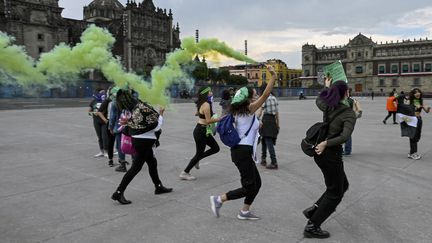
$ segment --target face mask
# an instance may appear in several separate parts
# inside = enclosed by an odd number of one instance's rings
[[[213,96],[209,96],[208,95],[207,100],[209,103],[213,103]]]

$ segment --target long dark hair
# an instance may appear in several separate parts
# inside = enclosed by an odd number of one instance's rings
[[[321,100],[329,106],[334,108],[338,106],[339,102],[345,97],[346,92],[348,89],[348,87],[345,81],[337,81],[333,83],[332,83],[329,89],[327,90],[322,91],[319,96]]]
[[[418,88],[413,88],[415,89],[412,89],[409,95],[409,103],[412,105],[414,105],[414,100],[418,98],[415,97],[415,93],[418,92],[420,93],[420,99],[419,97],[420,105],[423,106],[423,95],[422,91]]]
[[[133,97],[130,91],[122,89],[121,89],[117,92],[116,101],[116,105],[119,111],[121,111],[125,109],[130,111],[138,104],[138,100]]]
[[[209,87],[201,87],[198,92],[197,95],[197,100],[195,101],[197,109],[196,116],[199,116],[199,110],[202,105],[206,102],[208,101],[208,95],[210,91],[209,89],[209,91],[202,94],[203,91]],[[210,103],[210,108],[211,116],[213,116],[213,113],[212,106]]]
[[[231,104],[230,109],[230,113],[234,115],[249,115],[250,113],[249,107],[250,103],[250,100],[253,96],[253,88],[249,87],[247,87],[248,91],[248,95],[247,99],[243,102],[241,103]]]

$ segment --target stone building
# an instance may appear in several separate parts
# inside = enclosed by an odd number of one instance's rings
[[[345,69],[350,86],[356,92],[371,92],[371,91],[388,93],[393,90],[402,91],[408,91],[415,87],[418,87],[425,91],[432,91],[432,41],[427,39],[392,41],[384,43],[378,43],[360,33],[353,39],[349,41],[347,45],[341,46],[317,48],[315,45],[309,44],[302,45],[302,62],[303,74],[301,78],[303,87],[308,87],[316,82],[322,71],[323,66],[330,64],[338,60],[341,60]]]
[[[89,24],[95,24],[108,29],[117,40],[113,48],[113,54],[120,57],[126,69],[135,71],[140,74],[148,73],[155,65],[164,64],[166,54],[180,47],[180,31],[178,23],[173,25],[173,15],[171,11],[155,7],[152,0],[145,0],[139,3],[128,0],[125,7],[118,0],[95,0],[83,9],[84,16],[83,20],[75,20],[62,17],[63,8],[59,7],[58,0],[3,0],[0,6],[0,30],[16,38],[15,44],[24,46],[29,55],[38,60],[41,53],[49,51],[62,42],[73,45],[79,42],[81,34]]]

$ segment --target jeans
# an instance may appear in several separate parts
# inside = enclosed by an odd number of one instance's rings
[[[422,118],[419,116],[417,117],[418,121],[416,131],[414,138],[410,139],[410,154],[416,153],[418,148],[418,143],[421,137],[422,125]]]
[[[184,171],[188,174],[192,168],[202,159],[209,156],[219,152],[221,150],[220,149],[216,141],[213,136],[207,136],[206,133],[206,127],[205,125],[197,124],[197,125],[194,130],[193,134],[196,146],[196,153],[194,157],[192,158]],[[207,144],[210,148],[209,150],[205,151],[206,146]]]
[[[98,140],[99,147],[100,151],[108,150],[107,125],[98,117],[93,116],[93,123]]]
[[[256,167],[256,165],[252,157],[253,151],[253,147],[245,145],[237,145],[231,149],[231,154],[232,160],[238,169],[240,173],[241,179],[241,183],[242,187],[228,192],[226,195],[228,200],[233,200],[245,197],[244,204],[251,205],[258,193],[261,186],[261,180],[259,172]]]
[[[119,161],[125,161],[125,155],[121,150],[121,133],[115,133],[115,137],[116,145],[117,148]]]
[[[276,154],[275,151],[274,147],[273,138],[269,137],[263,137],[261,143],[262,141],[262,158],[263,162],[266,158],[266,153],[268,148],[268,150],[270,155],[272,165],[273,164],[277,164]]]
[[[348,140],[345,142],[344,149],[344,154],[348,155],[351,154],[352,150],[352,136],[350,136]]]
[[[344,169],[342,158],[342,149],[340,145],[336,147],[329,147],[320,155],[316,155],[314,159],[316,163],[321,170],[323,174],[325,182],[326,187],[326,191],[322,195],[315,204],[318,205],[316,210],[310,219],[315,226],[320,226],[336,209],[336,208],[341,201],[345,192],[348,190],[349,185]]]
[[[145,162],[148,166],[149,174],[155,186],[156,187],[161,184],[158,174],[157,167],[157,161],[154,155],[153,150],[153,146],[156,140],[152,139],[148,139],[132,138],[132,144],[137,153],[133,160],[131,168],[127,171],[118,187],[117,191],[124,192],[128,185],[139,172],[142,168]]]

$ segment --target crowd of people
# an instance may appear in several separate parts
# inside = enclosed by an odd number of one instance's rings
[[[257,220],[261,218],[251,211],[251,206],[258,194],[262,183],[257,164],[271,170],[279,169],[275,148],[280,128],[278,101],[272,92],[276,76],[273,67],[267,66],[271,76],[270,81],[258,92],[252,87],[243,87],[237,90],[229,89],[223,91],[220,104],[222,112],[218,116],[213,109],[213,94],[210,87],[202,87],[197,94],[196,109],[197,123],[192,133],[195,143],[195,153],[179,176],[179,180],[188,181],[196,180],[197,177],[191,174],[192,169],[200,169],[200,161],[219,152],[220,148],[215,138],[215,125],[227,116],[233,116],[235,128],[239,136],[239,142],[230,149],[232,162],[239,172],[241,187],[216,195],[210,196],[210,207],[215,217],[219,217],[221,208],[226,202],[243,198],[243,204],[236,217],[241,220]],[[165,110],[162,106],[158,111],[150,105],[140,100],[135,92],[113,87],[105,91],[99,89],[89,107],[89,113],[92,117],[100,152],[93,157],[107,157],[109,167],[115,166],[113,156],[118,155],[117,171],[126,173],[110,198],[122,204],[131,204],[124,194],[127,187],[147,162],[149,174],[155,188],[154,194],[170,193],[174,190],[163,185],[159,176],[154,148],[159,145]],[[363,112],[359,102],[351,96],[351,91],[345,81],[326,79],[325,86],[316,99],[316,105],[329,120],[326,139],[315,146],[314,160],[323,175],[326,189],[320,198],[302,212],[307,220],[303,235],[308,238],[328,238],[330,233],[321,229],[322,223],[336,210],[349,186],[343,163],[343,156],[350,156],[352,152],[352,135],[357,119],[361,117]],[[417,152],[417,144],[420,140],[422,123],[421,112],[429,113],[431,109],[424,104],[422,93],[419,89],[413,89],[407,98],[403,92],[399,95],[394,92],[390,93],[387,103],[388,116],[382,121],[385,125],[388,118],[393,115],[393,123],[397,124],[396,113],[401,112],[403,106],[411,107],[416,121],[414,128],[407,133],[410,138],[410,150],[408,158],[415,159],[422,158]],[[404,115],[400,119],[401,126],[412,122]],[[261,143],[261,159],[257,158],[258,144]],[[132,164],[128,170],[127,153],[131,158]],[[130,148],[126,149],[127,141],[131,141]],[[267,151],[270,159],[267,159]]]

